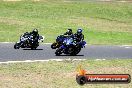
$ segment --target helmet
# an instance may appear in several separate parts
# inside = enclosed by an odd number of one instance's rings
[[[82,33],[82,28],[78,28],[77,33],[80,34]]]
[[[67,32],[72,32],[72,29],[68,28],[70,29],[67,29]]]
[[[38,33],[38,31],[35,27],[35,29],[33,29],[32,33],[35,35],[39,34]]]

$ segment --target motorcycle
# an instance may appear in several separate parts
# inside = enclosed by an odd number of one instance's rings
[[[81,50],[81,48],[84,48],[86,44],[86,43],[87,42],[83,41],[77,43],[73,40],[75,39],[71,37],[68,37],[64,38],[63,44],[57,49],[55,53],[57,57],[58,56],[61,55],[63,53],[69,55],[73,55],[73,56],[78,54]]]
[[[61,35],[57,37],[56,42],[54,42],[51,46],[52,49],[54,49],[58,48],[63,44],[64,38],[68,37],[65,35]]]
[[[43,42],[44,38],[44,36],[39,36],[38,42],[33,42],[33,36],[29,34],[25,34],[20,36],[20,40],[19,41],[15,43],[14,48],[15,49],[23,48],[27,48],[36,49],[38,47],[40,42]]]

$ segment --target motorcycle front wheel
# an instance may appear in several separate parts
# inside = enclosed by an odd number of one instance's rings
[[[57,43],[56,42],[52,44],[51,47],[52,49],[56,49]]]
[[[20,44],[18,43],[17,42],[14,46],[14,49],[19,49],[20,48]]]

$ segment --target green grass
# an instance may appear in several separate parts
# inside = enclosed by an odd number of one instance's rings
[[[67,61],[67,60],[60,62],[53,61],[45,62],[24,63],[20,63],[4,64],[0,64],[0,87],[3,88],[131,88],[132,86],[132,84],[131,83],[127,84],[87,84],[83,86],[78,85],[76,82],[75,78],[77,73],[76,69],[80,64],[86,70],[88,74],[128,74],[132,75],[132,61],[131,59],[127,59],[123,60],[117,59],[119,60],[101,60],[97,61],[95,60],[77,61]]]
[[[40,32],[40,34],[45,36],[46,37],[44,42],[54,42],[57,36],[64,33],[65,32],[67,28],[72,28],[75,33],[78,27],[82,27],[84,30],[83,32],[85,36],[85,40],[90,44],[132,44],[132,3],[108,2],[84,2],[86,1],[81,2],[80,0],[74,2],[74,1],[66,0],[68,1],[60,0],[41,0],[43,1],[36,2],[30,1],[10,2],[6,2],[0,1],[0,42],[14,42],[18,40],[20,35],[24,32],[29,31],[30,31],[34,28],[38,28]]]

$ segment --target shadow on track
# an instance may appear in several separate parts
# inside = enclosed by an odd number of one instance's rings
[[[25,50],[44,50],[42,49],[22,49]]]
[[[58,55],[61,56],[85,56],[83,55]],[[56,56],[56,55],[55,54],[55,56]]]

